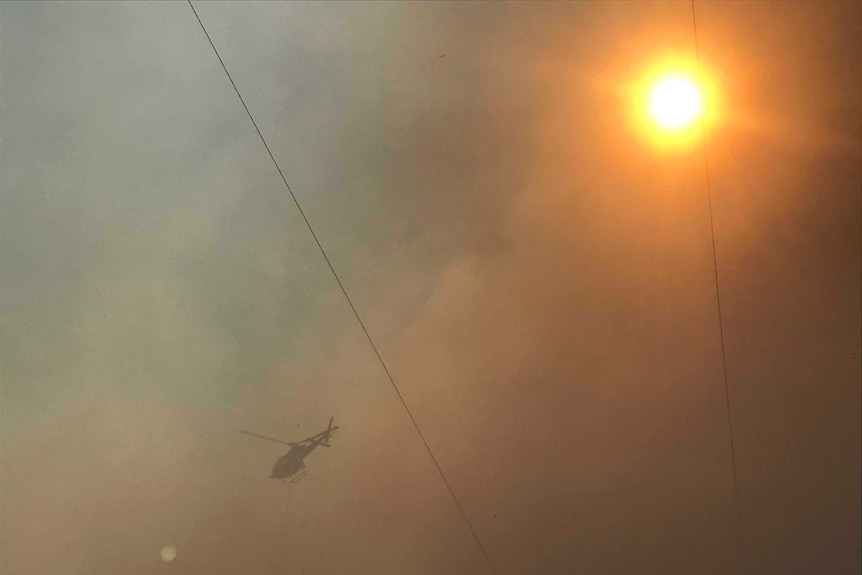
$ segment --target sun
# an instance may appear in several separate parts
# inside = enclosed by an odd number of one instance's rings
[[[667,76],[660,79],[651,91],[650,98],[650,114],[659,125],[668,130],[675,131],[685,128],[700,117],[702,112],[702,106],[700,90],[695,82],[683,76]]]

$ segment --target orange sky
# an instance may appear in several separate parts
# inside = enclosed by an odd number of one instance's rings
[[[687,2],[200,4],[197,10],[355,304],[498,573],[852,573],[860,570],[860,227],[861,15],[852,2],[696,3],[701,68],[708,81],[706,135],[742,520],[736,524],[701,134],[668,143],[651,137],[633,114],[645,78],[667,60],[690,67],[695,53],[691,6]],[[0,553],[3,573],[484,573],[488,567],[186,4],[39,4],[0,5],[2,29],[0,246],[2,401]],[[293,440],[321,431],[331,415],[340,427],[331,447],[309,455],[307,477],[290,489],[266,478],[282,447],[239,435],[240,428]],[[178,550],[170,564],[158,554],[166,544]]]

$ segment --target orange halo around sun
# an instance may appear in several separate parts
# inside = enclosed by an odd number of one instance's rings
[[[650,147],[662,153],[691,151],[698,144],[705,133],[713,131],[725,120],[719,116],[720,108],[718,85],[709,70],[704,70],[692,59],[672,55],[657,58],[634,77],[627,90],[631,105],[631,125]]]

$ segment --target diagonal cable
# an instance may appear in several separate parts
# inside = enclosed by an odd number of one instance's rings
[[[403,397],[396,383],[356,308],[348,294],[319,239],[267,143],[219,53],[193,5],[191,0],[187,0],[199,24],[256,131],[294,202],[299,212],[339,287],[364,333],[398,398],[404,408],[459,511],[470,531],[475,542],[482,554],[492,573],[497,573],[487,552],[434,454],[430,447],[415,418]]]
[[[701,119],[701,125],[707,193],[709,208],[709,214],[716,296],[723,374],[726,402],[726,409],[729,434],[731,459],[737,523],[741,526],[741,512],[737,473],[731,405],[729,390],[725,342],[718,273],[714,221],[708,159],[706,133],[703,116]],[[694,0],[691,1],[698,76],[700,74],[700,66],[696,18]]]

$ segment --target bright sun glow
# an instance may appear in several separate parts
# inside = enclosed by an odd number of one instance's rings
[[[666,129],[675,130],[684,128],[701,115],[701,96],[697,85],[692,81],[683,77],[665,77],[652,89],[650,104],[650,111],[655,120]]]

